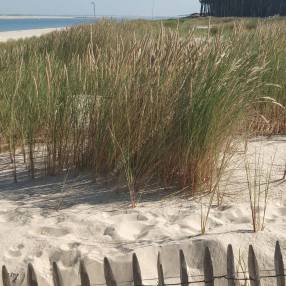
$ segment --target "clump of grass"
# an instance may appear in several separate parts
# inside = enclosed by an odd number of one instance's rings
[[[179,26],[174,30],[144,22],[119,23],[104,21],[96,25],[73,28],[59,33],[53,33],[44,37],[1,45],[0,56],[0,134],[1,142],[8,143],[12,160],[20,145],[27,153],[27,162],[31,176],[35,176],[35,150],[42,150],[46,174],[53,175],[65,169],[92,169],[96,175],[115,175],[127,182],[133,207],[135,206],[136,196],[142,185],[151,180],[158,180],[161,184],[174,185],[183,188],[193,194],[203,189],[212,190],[214,179],[220,175],[220,155],[235,135],[244,131],[253,117],[253,111],[272,112],[266,105],[262,107],[256,105],[262,96],[266,96],[265,83],[271,82],[276,73],[281,77],[282,68],[277,72],[271,72],[276,58],[269,56],[274,47],[283,57],[282,44],[262,44],[273,38],[272,34],[262,35],[262,28],[251,34],[239,24],[227,39],[220,31],[214,37],[197,39],[193,31],[182,34]],[[275,29],[277,36],[283,32]],[[278,102],[280,94],[276,96]]]
[[[223,198],[224,194],[221,194],[220,189],[220,183],[225,170],[233,153],[232,154],[231,150],[234,146],[231,146],[232,141],[229,141],[221,152],[221,157],[218,163],[218,167],[215,173],[210,175],[210,180],[201,185],[201,189],[200,193],[208,195],[206,196],[202,196],[201,199],[201,234],[205,234],[207,229],[208,221],[211,210],[216,196],[217,199],[217,207],[221,203]],[[204,204],[204,200],[208,200],[206,204]]]
[[[275,134],[286,134],[286,112],[285,108],[286,104],[286,99],[285,95],[286,87],[284,77],[286,66],[285,48],[286,40],[286,35],[284,25],[275,23],[273,24],[265,22],[267,23],[260,23],[257,28],[258,37],[253,42],[251,48],[264,57],[264,61],[267,62],[267,68],[262,79],[264,83],[263,88],[259,91],[261,94],[261,98],[253,107],[254,115],[251,128],[256,134],[270,135]]]
[[[253,169],[250,164],[246,159],[245,163],[245,167],[247,179],[251,212],[253,231],[255,232],[264,230],[265,224],[265,218],[267,209],[270,186],[271,180],[272,170],[274,159],[273,157],[272,162],[270,168],[265,172],[263,172],[263,162],[259,154],[258,158],[255,153],[254,164]]]

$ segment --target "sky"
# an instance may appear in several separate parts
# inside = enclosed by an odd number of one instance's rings
[[[96,6],[96,15],[129,16],[138,16],[151,17],[153,13],[155,17],[170,16],[175,16],[184,15],[199,11],[200,3],[199,5],[199,0],[95,0]],[[0,0],[0,15],[14,14],[31,15],[91,15],[93,12],[91,4],[91,0]]]

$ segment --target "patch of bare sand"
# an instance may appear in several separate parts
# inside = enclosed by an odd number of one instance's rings
[[[24,30],[14,31],[0,32],[0,42],[5,42],[13,40],[17,40],[29,38],[34,37],[39,37],[41,36],[52,32],[61,30],[63,28],[48,28],[44,29],[40,29]]]
[[[184,249],[191,277],[202,273],[203,265],[202,257],[204,246],[210,246],[213,257],[215,275],[226,273],[225,257],[227,245],[231,242],[234,248],[236,262],[238,266],[239,252],[247,263],[248,244],[254,244],[261,269],[273,269],[273,254],[276,240],[280,240],[284,250],[286,246],[286,200],[285,193],[286,181],[281,181],[286,159],[286,137],[277,137],[269,139],[259,138],[249,141],[246,152],[243,147],[233,158],[225,174],[221,187],[225,196],[221,206],[216,206],[215,200],[210,213],[206,234],[201,236],[201,201],[197,199],[187,199],[169,197],[167,190],[155,189],[151,192],[143,193],[136,209],[129,209],[128,193],[122,191],[121,187],[100,179],[95,182],[86,174],[64,177],[37,178],[33,181],[27,179],[25,168],[19,170],[19,182],[15,184],[11,175],[11,171],[3,168],[0,174],[0,261],[8,267],[9,271],[16,273],[24,273],[28,262],[32,262],[36,270],[41,286],[53,285],[50,273],[51,261],[57,261],[63,274],[66,285],[74,286],[79,285],[78,266],[80,258],[85,260],[92,283],[104,283],[102,263],[104,256],[110,257],[117,281],[132,281],[131,256],[133,252],[137,253],[145,284],[156,284],[157,280],[147,280],[156,276],[156,259],[158,251],[161,251],[165,277],[179,277],[178,260],[178,249]],[[253,166],[258,154],[263,158],[263,167],[265,172],[273,165],[269,202],[265,222],[266,227],[263,232],[252,233],[251,217],[244,164],[245,155]],[[0,165],[10,165],[3,154],[0,158]],[[264,285],[273,285],[273,280],[264,280]],[[221,280],[215,285],[226,285],[225,281]],[[174,278],[167,280],[173,282]]]

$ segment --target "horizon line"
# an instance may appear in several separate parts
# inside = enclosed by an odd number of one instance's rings
[[[198,13],[199,12],[194,12],[190,13],[177,15],[153,15],[155,16],[149,15],[120,15],[112,14],[114,15],[99,14],[94,16],[90,14],[0,14],[0,17],[14,17],[18,16],[23,17],[87,17],[91,18],[106,17],[131,17],[138,18],[136,17],[151,18],[166,18],[183,17]]]

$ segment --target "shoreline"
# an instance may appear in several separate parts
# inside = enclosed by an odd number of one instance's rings
[[[39,37],[44,35],[55,31],[59,31],[65,29],[65,27],[61,28],[54,28],[34,29],[26,30],[10,31],[6,31],[0,32],[0,43],[2,43],[10,41],[14,41],[18,40],[23,39],[34,37]]]
[[[91,18],[94,16],[79,16],[81,15],[75,16],[50,16],[32,15],[0,15],[0,20],[6,20],[25,19],[66,19],[83,18]]]

